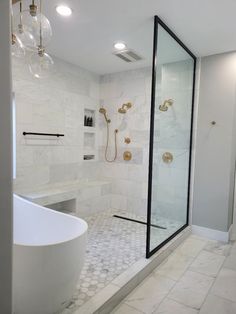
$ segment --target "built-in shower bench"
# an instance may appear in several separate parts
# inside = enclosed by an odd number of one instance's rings
[[[16,191],[16,195],[17,194],[23,197],[28,200],[40,205],[60,210],[70,211],[74,211],[78,208],[78,204],[83,204],[86,200],[88,204],[90,200],[98,198],[98,200],[106,195],[110,194],[111,188],[111,182],[107,180],[90,180],[88,181],[73,181],[57,184],[45,185],[34,190]]]

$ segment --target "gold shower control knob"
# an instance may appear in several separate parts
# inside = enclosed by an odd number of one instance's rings
[[[163,162],[168,164],[172,163],[173,159],[173,155],[169,152],[165,152],[162,156],[162,158]]]
[[[126,161],[130,161],[132,158],[132,153],[129,151],[125,151],[123,155],[123,159]]]
[[[130,144],[131,143],[131,139],[129,137],[125,137],[124,141],[126,144]]]

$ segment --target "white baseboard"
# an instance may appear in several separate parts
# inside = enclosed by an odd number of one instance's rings
[[[228,232],[225,232],[217,230],[207,228],[195,225],[193,225],[191,226],[192,230],[192,233],[200,236],[205,237],[210,239],[219,241],[224,242],[229,242],[230,236],[230,232],[232,225],[230,228]]]

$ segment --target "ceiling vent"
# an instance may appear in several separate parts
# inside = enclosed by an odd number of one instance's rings
[[[132,50],[122,50],[124,51],[114,52],[113,54],[118,57],[124,61],[129,63],[132,62],[136,62],[142,60],[143,60],[143,58],[137,54],[137,53]]]

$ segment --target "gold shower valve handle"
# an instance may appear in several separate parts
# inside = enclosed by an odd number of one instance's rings
[[[131,139],[129,137],[125,137],[124,141],[126,144],[130,144],[131,143]]]
[[[129,151],[125,151],[123,155],[123,159],[126,161],[130,161],[132,158],[132,153]]]
[[[173,159],[173,155],[169,152],[165,152],[162,156],[162,158],[163,162],[168,164],[172,163]]]

